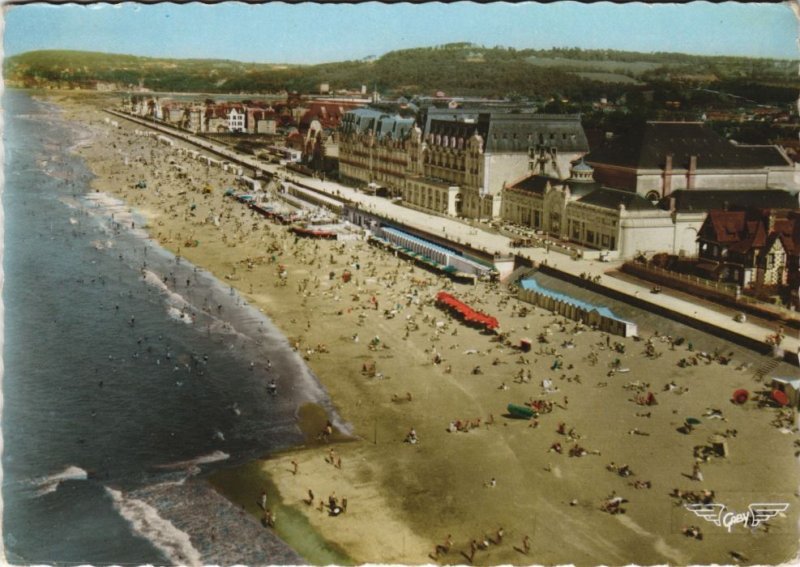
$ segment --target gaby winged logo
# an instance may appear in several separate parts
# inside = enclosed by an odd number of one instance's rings
[[[725,527],[730,534],[733,525],[742,524],[746,527],[754,528],[783,512],[789,507],[789,503],[756,503],[750,504],[747,511],[739,513],[725,512],[727,508],[724,504],[713,503],[699,504],[687,504],[685,507],[699,517],[720,527]]]

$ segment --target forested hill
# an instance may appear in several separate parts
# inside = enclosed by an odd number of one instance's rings
[[[431,94],[437,91],[463,95],[582,98],[617,95],[650,84],[664,82],[722,89],[733,94],[754,95],[766,102],[795,100],[800,83],[795,61],[660,53],[643,53],[603,50],[559,49],[539,50],[496,47],[487,48],[468,43],[456,43],[440,46],[393,51],[378,58],[313,65],[256,64],[225,60],[153,58],[79,51],[35,51],[7,58],[4,64],[5,78],[11,85],[77,87],[88,86],[97,81],[115,84],[118,88],[141,87],[159,91],[222,93],[260,93],[284,91],[315,92],[321,83],[327,83],[332,90],[376,87],[384,94]]]

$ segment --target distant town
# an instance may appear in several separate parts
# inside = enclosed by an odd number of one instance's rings
[[[520,246],[533,239],[549,236],[605,259],[639,260],[636,271],[668,269],[729,285],[732,294],[747,293],[796,307],[800,273],[800,228],[797,194],[796,148],[789,144],[746,144],[727,139],[711,126],[719,121],[797,124],[797,117],[786,108],[753,105],[734,111],[709,109],[692,120],[649,120],[619,132],[590,130],[583,125],[580,114],[547,114],[534,105],[483,97],[459,97],[437,92],[430,96],[385,98],[365,85],[358,91],[331,93],[329,85],[322,83],[313,95],[289,94],[282,98],[228,102],[184,99],[140,93],[126,95],[118,102],[122,111],[212,138],[263,160],[284,164],[295,172],[328,178],[426,212],[487,222],[518,234]],[[592,102],[592,109],[602,113],[625,111],[625,101],[602,98]]]

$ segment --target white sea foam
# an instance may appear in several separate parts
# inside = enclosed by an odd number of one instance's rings
[[[172,318],[183,323],[190,324],[194,323],[194,317],[190,311],[191,305],[183,296],[171,290],[156,274],[149,270],[143,270],[143,276],[145,282],[161,291],[166,296],[167,308],[167,314]]]
[[[135,531],[150,541],[156,547],[165,554],[172,564],[181,565],[203,565],[202,558],[198,550],[194,548],[188,534],[180,530],[171,522],[161,517],[156,509],[141,500],[125,497],[122,492],[106,487],[106,491],[112,498],[114,507],[120,515],[130,523]]]
[[[35,480],[34,484],[38,489],[35,495],[41,496],[55,491],[62,481],[71,480],[85,480],[89,477],[87,471],[77,466],[70,466],[60,472]]]
[[[193,320],[191,316],[183,311],[174,307],[169,307],[167,311],[168,311],[169,316],[178,321],[182,322],[186,324],[192,324]]]
[[[220,450],[216,450],[211,453],[187,460],[157,466],[157,468],[170,470],[183,469],[190,469],[199,465],[226,460],[230,457],[230,455]]]
[[[134,219],[131,209],[127,206],[125,202],[110,195],[104,192],[87,193],[83,198],[90,203],[90,207],[88,208],[88,212],[94,214],[98,213],[105,216],[113,215],[114,221],[126,226],[130,226]]]

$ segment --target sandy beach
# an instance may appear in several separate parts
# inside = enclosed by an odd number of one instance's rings
[[[120,198],[148,220],[145,228],[160,245],[215,274],[270,317],[297,348],[327,390],[339,415],[353,429],[350,436],[336,432],[327,440],[318,438],[327,420],[320,408],[299,408],[298,417],[307,439],[306,446],[250,464],[245,474],[223,474],[212,482],[227,496],[260,518],[259,493],[268,486],[268,505],[276,514],[275,530],[293,546],[305,536],[295,528],[305,521],[336,550],[333,555],[306,554],[313,562],[493,564],[702,564],[735,562],[773,564],[791,560],[798,554],[798,480],[794,415],[751,403],[735,406],[730,400],[735,389],[762,390],[753,373],[771,359],[674,324],[642,317],[639,340],[609,336],[521,302],[504,283],[455,284],[372,247],[364,241],[342,242],[299,239],[223,194],[235,184],[234,174],[207,166],[150,137],[133,133],[143,127],[120,120],[120,128],[110,127],[97,101],[52,95],[69,119],[89,128],[93,136],[77,149],[97,176],[93,189]],[[751,532],[739,525],[729,532],[688,512],[674,489],[702,494],[738,513],[754,502],[788,502],[787,511]],[[509,343],[460,323],[435,305],[434,296],[442,289],[498,318]],[[714,434],[723,436],[730,455],[696,465],[696,447],[707,445]],[[539,403],[544,409],[536,421],[506,417],[507,404]],[[330,515],[329,498],[347,499],[346,512]],[[523,353],[515,347],[522,338],[533,338],[532,352]],[[795,376],[797,369],[779,365],[772,373]],[[683,428],[687,415],[701,421],[691,432]],[[683,533],[691,525],[700,527],[702,539]],[[656,395],[657,405],[640,404],[649,391]],[[291,376],[279,376],[279,388],[291,388]],[[418,442],[403,442],[412,428]],[[344,269],[353,272],[352,281],[343,282]],[[669,341],[693,333],[691,340]]]

